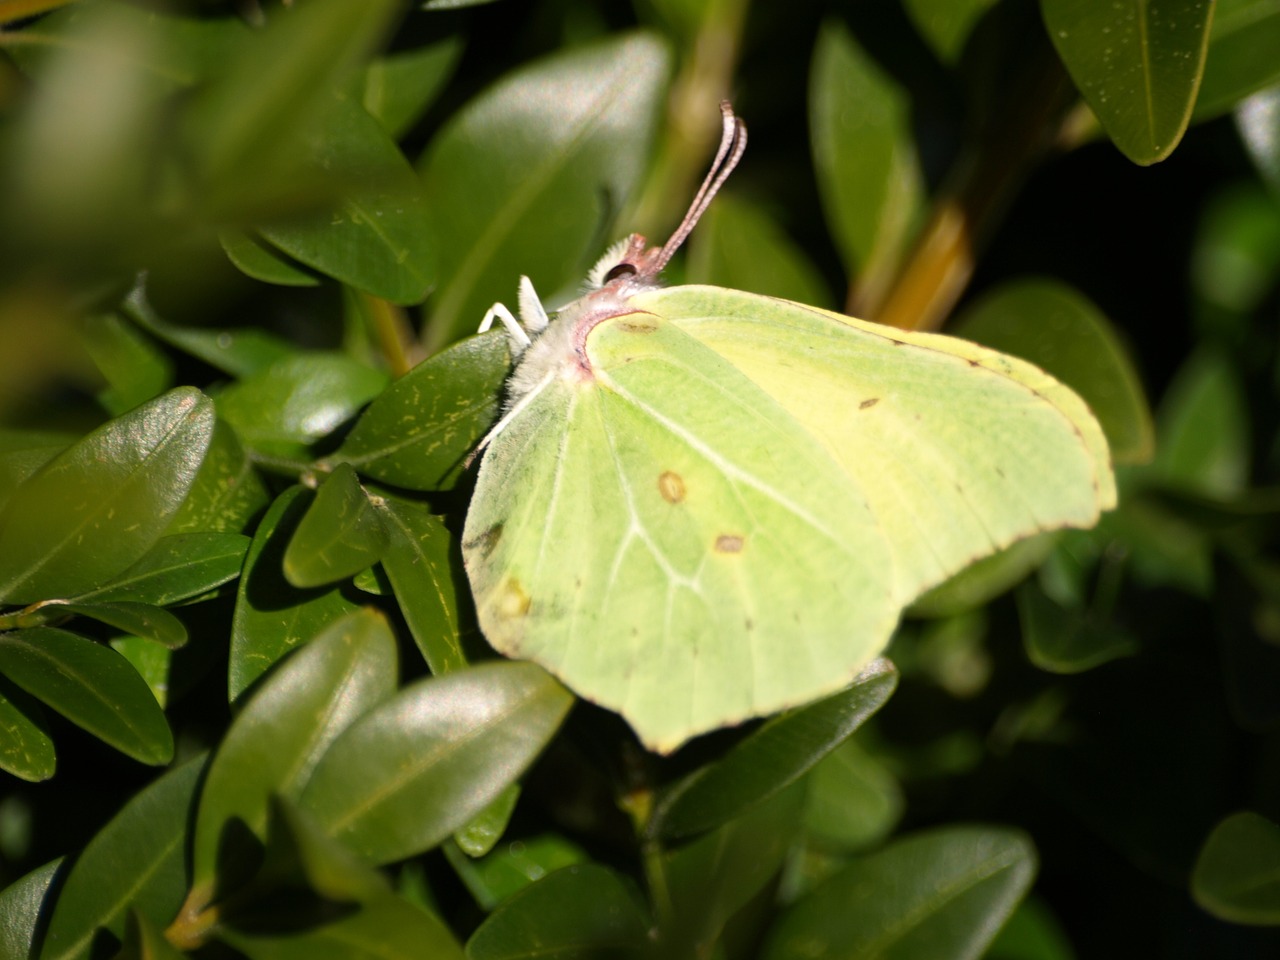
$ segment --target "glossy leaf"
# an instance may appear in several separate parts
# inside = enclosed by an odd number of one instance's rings
[[[662,43],[648,34],[629,34],[564,52],[513,72],[458,112],[436,137],[421,164],[444,283],[429,302],[428,346],[437,347],[474,330],[496,296],[515,297],[518,275],[525,273],[547,294],[579,279],[575,274],[584,269],[612,215],[625,204],[641,177],[659,111],[669,56]]]
[[[166,708],[168,701],[169,681],[174,651],[153,641],[130,635],[114,637],[109,641],[111,648],[125,658],[144,681],[162,709]]]
[[[289,540],[306,507],[303,488],[293,487],[281,494],[272,505],[258,527],[247,555],[239,584],[233,621],[228,679],[228,697],[233,702],[283,655],[356,609],[356,605],[336,588],[301,590],[288,583],[283,574],[283,557]]]
[[[339,839],[377,863],[391,862],[432,848],[479,813],[529,765],[553,735],[573,701],[571,696],[541,669],[529,663],[494,662],[412,684],[353,724],[323,756],[301,799],[302,805]]]
[[[809,840],[825,849],[855,852],[885,839],[901,817],[904,805],[902,790],[889,770],[860,747],[854,738],[846,741],[815,765],[810,775],[805,805],[804,823]]]
[[[1226,358],[1216,352],[1200,352],[1186,361],[1167,390],[1158,410],[1158,449],[1152,472],[1163,482],[1180,490],[1228,500],[1239,494],[1248,482],[1250,454],[1248,413],[1236,370]]]
[[[301,588],[321,586],[352,576],[376,563],[386,549],[389,539],[379,514],[362,488],[352,467],[341,463],[322,483],[291,539],[284,555],[284,574],[291,584]]]
[[[1049,35],[1080,92],[1116,146],[1132,161],[1145,165],[1164,159],[1176,147],[1187,127],[1204,67],[1213,5],[1199,0],[1125,0],[1115,3],[1098,3],[1093,0],[1041,0],[1041,8]]]
[[[507,827],[520,795],[520,784],[512,783],[475,817],[454,833],[454,841],[467,856],[477,858],[488,854],[501,838]]]
[[[1280,10],[1267,0],[1216,0],[1208,52],[1198,99],[1195,106],[1195,118],[1200,121],[1226,112],[1244,98],[1280,82],[1280,65],[1274,53],[1280,43]]]
[[[22,779],[34,782],[46,780],[53,776],[56,765],[55,749],[40,703],[0,675],[0,769]]]
[[[995,5],[996,0],[903,0],[906,11],[939,58],[950,64],[957,63],[967,40],[975,25],[988,10]]]
[[[74,435],[22,430],[0,430],[0,507],[22,483],[69,446],[77,439]]]
[[[1036,869],[1035,849],[1020,832],[990,827],[950,827],[917,834],[852,863],[787,910],[772,931],[762,956],[768,960],[821,956],[835,960],[866,957],[960,960],[979,957],[1029,888]]]
[[[920,597],[908,609],[908,616],[934,618],[952,616],[977,608],[1008,591],[1037,567],[1053,549],[1059,538],[1059,533],[1055,531],[1031,536],[969,566]]]
[[[320,277],[249,232],[229,229],[219,232],[219,241],[229,260],[242,272],[248,276],[263,282],[286,286],[303,287],[317,286],[320,282]]]
[[[311,198],[334,184],[322,169],[298,162],[338,103],[332,89],[361,64],[380,39],[398,8],[389,0],[377,0],[355,8],[341,0],[323,0],[276,17],[231,51],[219,72],[199,90],[184,113],[186,145],[202,202],[212,209],[244,210],[291,193]]]
[[[123,308],[125,313],[146,330],[165,342],[234,377],[246,377],[292,355],[295,350],[289,343],[262,331],[250,328],[234,330],[228,329],[215,330],[182,327],[170,323],[158,315],[147,300],[145,288],[139,285],[130,294]]]
[[[171,650],[185,645],[188,632],[182,622],[166,610],[151,604],[126,601],[84,603],[77,601],[55,606],[71,613],[82,615],[130,634],[153,641]]]
[[[98,393],[98,397],[104,408],[113,415],[118,415],[153,398],[171,386],[173,381],[172,363],[149,338],[114,314],[103,314],[88,318],[82,328],[82,337],[91,356],[107,382],[107,387]]]
[[[61,857],[29,872],[0,891],[0,957],[25,960],[33,954],[38,929],[48,893],[64,863]]]
[[[1280,826],[1249,810],[1232,814],[1217,824],[1201,849],[1191,879],[1191,891],[1197,903],[1215,916],[1235,923],[1280,925]]]
[[[153,547],[184,498],[208,446],[213,428],[213,404],[193,388],[179,388],[97,429],[51,461],[12,494],[0,515],[0,598],[9,603],[26,603],[80,593],[127,568]]]
[[[251,696],[227,733],[208,771],[195,828],[193,887],[209,894],[218,868],[219,846],[232,823],[264,838],[270,797],[275,794],[294,801],[300,796],[332,741],[361,715],[386,699],[395,689],[397,668],[394,638],[382,617],[370,611],[359,611],[331,625],[295,654],[284,661]]]
[[[502,902],[553,872],[569,866],[590,863],[590,857],[582,848],[565,837],[557,834],[539,834],[510,840],[499,844],[485,856],[474,859],[461,851],[456,844],[446,842],[443,848],[447,859],[471,895],[484,910],[491,911]]]
[[[561,869],[525,889],[500,906],[475,932],[467,943],[468,960],[516,960],[520,958],[619,958],[648,956],[648,920],[637,904],[635,895],[618,875],[595,863]]]
[[[437,280],[437,253],[426,227],[427,210],[421,197],[419,180],[399,149],[374,118],[355,102],[342,98],[330,106],[322,129],[308,140],[316,167],[349,178],[354,186],[345,189],[335,208],[313,216],[260,226],[261,237],[300,262],[353,287],[397,304],[420,303]]]
[[[897,684],[897,672],[888,660],[874,660],[848,688],[816,703],[790,711],[772,719],[732,748],[721,760],[698,769],[660,798],[649,829],[655,837],[682,838],[718,827],[789,786],[832,751],[887,701]]]
[[[814,164],[827,223],[843,256],[846,273],[855,281],[859,299],[869,305],[876,304],[891,278],[923,208],[924,186],[910,126],[910,101],[905,90],[881,70],[843,26],[831,21],[822,28],[814,54],[810,82],[810,123]]]
[[[173,518],[167,531],[170,535],[190,533],[238,533],[246,530],[250,521],[266,508],[270,498],[264,482],[245,452],[234,432],[225,422],[217,422],[208,452],[191,486],[188,496]]]
[[[1033,362],[1072,387],[1088,403],[1106,434],[1114,462],[1139,463],[1149,461],[1154,451],[1154,430],[1142,383],[1121,340],[1104,314],[1089,300],[1072,287],[1050,279],[1027,279],[1002,285],[968,308],[954,326],[953,333]]]
[[[141,558],[123,573],[99,587],[72,598],[77,604],[128,601],[165,606],[204,595],[238,576],[250,543],[249,537],[227,533],[188,533],[163,537]]]
[[[830,307],[834,304],[817,269],[801,250],[763,210],[731,195],[721,194],[700,221],[698,229],[690,238],[685,280],[689,283],[703,283],[788,299],[810,305]]]
[[[775,878],[798,832],[804,793],[803,785],[796,783],[748,811],[745,815],[666,855],[662,864],[666,884],[665,901],[655,904],[663,955],[709,955],[726,922]]]
[[[300,455],[305,446],[326,436],[352,417],[386,386],[386,376],[342,354],[330,353],[298,354],[279,361],[225,388],[217,398],[218,413],[235,429],[238,436],[249,447],[267,454]]]
[[[66,631],[48,627],[36,627],[0,634],[0,673],[59,713],[109,745],[143,763],[155,765],[166,764],[173,756],[173,739],[163,713],[144,681],[124,658],[110,648]]]
[[[468,455],[497,417],[502,385],[510,369],[507,339],[500,331],[465,339],[429,358],[389,386],[368,406],[331,460],[351,463],[360,474],[408,489],[426,491],[451,489],[461,476]]]
[[[1070,674],[1084,671],[1118,658],[1133,655],[1136,651],[1136,643],[1128,633],[1113,625],[1105,623],[1094,623],[1084,611],[1065,608],[1048,597],[1032,583],[1019,588],[1016,594],[1024,646],[1028,657],[1038,668],[1055,673]]]
[[[378,509],[390,540],[381,564],[391,583],[402,612],[417,644],[433,674],[439,676],[465,666],[469,659],[460,637],[454,536],[447,530],[442,519],[431,514],[425,505],[380,492]]]
[[[392,138],[398,138],[407,132],[436,97],[452,73],[462,53],[462,42],[455,36],[419,47],[386,55],[368,64],[360,81],[360,101],[368,112],[375,117]]]
[[[88,957],[98,931],[105,929],[119,938],[123,933],[129,908],[133,908],[159,926],[165,926],[176,912],[185,886],[187,825],[204,761],[203,755],[170,771],[132,798],[94,837],[73,864],[60,891],[39,956],[40,960],[70,960]]]

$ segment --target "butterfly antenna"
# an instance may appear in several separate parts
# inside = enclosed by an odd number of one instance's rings
[[[723,120],[722,137],[716,156],[708,173],[680,224],[662,248],[654,271],[655,275],[663,268],[685,240],[740,160],[745,150],[747,141],[747,131],[745,123],[735,115],[729,101],[720,101]]]

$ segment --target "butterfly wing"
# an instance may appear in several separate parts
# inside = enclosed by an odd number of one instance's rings
[[[696,734],[802,702],[843,687],[885,646],[904,601],[897,591],[889,543],[869,504],[825,445],[731,362],[659,316],[635,313],[603,322],[587,340],[594,379],[561,379],[542,391],[492,442],[482,463],[463,539],[464,558],[485,636],[503,654],[537,661],[585,697],[622,714],[651,749],[669,751]]]
[[[869,504],[893,551],[898,593],[907,602],[979,558],[1041,530],[1093,526],[1100,512],[1115,505],[1115,488],[1105,436],[1082,399],[1036,366],[958,338],[903,331],[780,300],[713,287],[688,286],[650,292],[635,298],[632,305],[663,316],[715,352],[804,425],[845,470],[852,486]]]

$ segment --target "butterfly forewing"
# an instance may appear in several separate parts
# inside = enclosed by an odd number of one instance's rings
[[[1100,511],[1114,505],[1115,493],[1105,438],[1086,406],[1075,394],[1035,366],[955,338],[902,331],[783,301],[717,288],[688,286],[642,294],[634,305],[659,314],[715,352],[791,414],[842,465],[852,491],[867,501],[892,547],[898,592],[904,603],[979,558],[1040,530],[1093,525]]]

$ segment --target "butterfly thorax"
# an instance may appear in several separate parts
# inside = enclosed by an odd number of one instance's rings
[[[521,355],[508,383],[508,402],[518,400],[549,379],[563,379],[579,384],[594,380],[595,376],[586,349],[586,341],[590,331],[603,321],[635,311],[628,301],[637,294],[657,287],[660,248],[649,247],[643,235],[633,234],[609,250],[588,274],[585,293],[553,314],[545,328],[537,333]],[[527,327],[530,318],[523,317]]]

